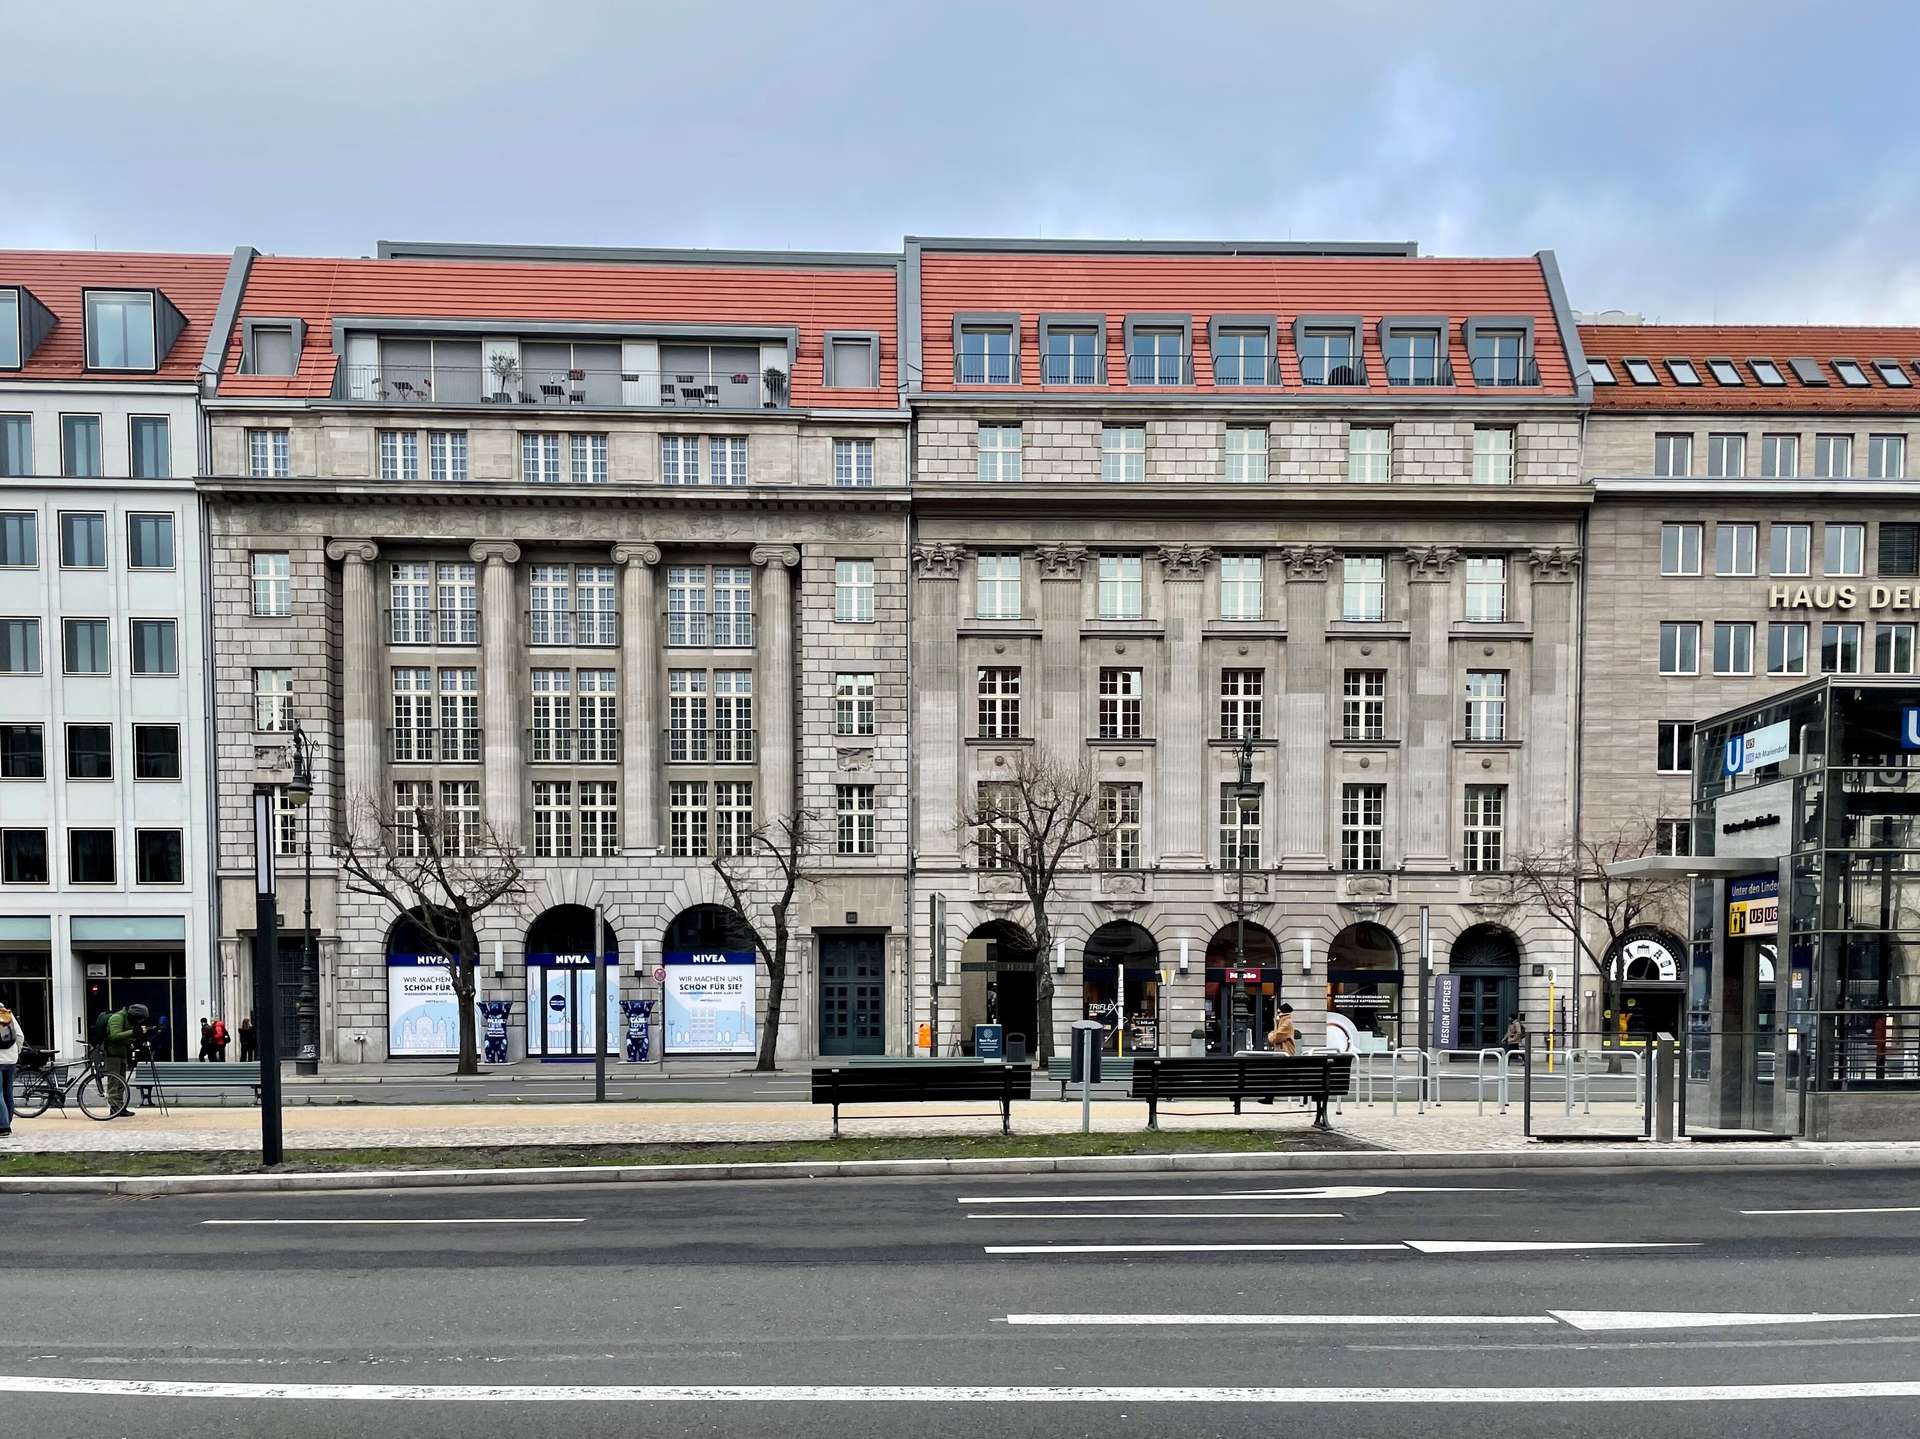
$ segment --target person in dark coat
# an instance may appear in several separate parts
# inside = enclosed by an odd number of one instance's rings
[[[197,1062],[208,1062],[212,1061],[214,1044],[212,1026],[207,1018],[203,1017],[199,1023],[199,1044]]]
[[[238,1029],[238,1035],[240,1047],[240,1058],[242,1062],[258,1060],[257,1038],[250,1015],[241,1019]]]

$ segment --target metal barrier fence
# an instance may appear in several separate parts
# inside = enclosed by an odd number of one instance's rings
[[[1529,1040],[1522,1083],[1523,1133],[1528,1138],[1567,1139],[1642,1139],[1651,1137],[1656,1106],[1651,1048],[1582,1042],[1576,1041],[1560,1051],[1557,1067],[1548,1073],[1536,1059],[1545,1055]]]

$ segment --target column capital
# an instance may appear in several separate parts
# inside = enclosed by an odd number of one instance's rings
[[[912,551],[912,562],[920,578],[931,580],[957,580],[968,552],[965,546],[943,542],[936,542],[915,546]]]
[[[649,567],[657,565],[661,559],[661,552],[657,546],[643,541],[617,543],[612,549],[612,558],[616,564]]]
[[[1034,552],[1043,580],[1080,581],[1091,553],[1086,546],[1056,543],[1037,546]]]
[[[327,559],[334,561],[352,560],[370,565],[377,557],[379,552],[377,544],[371,540],[331,540],[326,547]]]
[[[1531,549],[1528,553],[1528,561],[1536,582],[1572,582],[1584,559],[1580,550],[1556,545]]]
[[[1216,552],[1207,547],[1189,544],[1161,546],[1156,553],[1167,580],[1196,581],[1204,579],[1207,568],[1216,558]]]
[[[497,562],[507,565],[517,564],[522,553],[516,542],[504,540],[483,540],[474,542],[469,549],[470,558],[477,564],[490,564]]]
[[[1334,551],[1329,547],[1321,545],[1281,545],[1277,552],[1286,570],[1288,580],[1324,580],[1328,575],[1335,557]]]
[[[790,545],[755,546],[750,552],[749,559],[753,565],[768,567],[776,565],[792,568],[798,565],[800,557],[798,549]]]
[[[1443,581],[1449,579],[1453,569],[1461,557],[1458,548],[1438,545],[1410,546],[1404,552],[1410,568],[1410,579],[1416,581]]]

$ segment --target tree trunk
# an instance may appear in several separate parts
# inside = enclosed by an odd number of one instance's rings
[[[478,1075],[476,1014],[475,1010],[477,953],[464,942],[455,963],[454,984],[459,1015],[459,1053],[456,1072],[461,1076]]]
[[[768,986],[765,1013],[755,1071],[770,1072],[776,1070],[777,1043],[784,997],[789,937],[784,919],[776,916],[774,950],[768,966]]]
[[[1055,990],[1052,965],[1052,938],[1048,926],[1040,919],[1035,924],[1036,1003],[1034,1054],[1042,1067],[1055,1053],[1053,1009],[1052,1003]]]

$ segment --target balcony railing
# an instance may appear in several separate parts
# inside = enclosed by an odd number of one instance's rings
[[[483,731],[478,727],[447,728],[389,728],[386,732],[388,761],[393,764],[476,764],[481,762],[483,747]]]
[[[1215,387],[1251,387],[1280,385],[1281,379],[1277,358],[1271,355],[1222,353],[1214,356],[1212,364]]]
[[[664,731],[668,764],[749,764],[755,761],[757,731],[749,728],[707,728],[677,727]]]
[[[1042,359],[1042,380],[1045,385],[1103,385],[1106,380],[1104,357],[1086,354],[1062,354],[1046,354]],[[962,383],[980,383],[963,379]]]
[[[479,643],[479,613],[477,609],[442,609],[412,607],[388,609],[387,613],[389,646],[416,646],[471,647]]]
[[[1348,358],[1302,357],[1302,383],[1313,386],[1358,387],[1368,383],[1364,360],[1358,356]]]
[[[789,396],[785,369],[689,369],[661,368],[637,370],[585,369],[498,372],[480,367],[344,365],[337,367],[334,399],[386,404],[485,405],[565,411],[572,408],[709,409],[749,410],[785,408]]]
[[[1137,386],[1174,386],[1191,385],[1193,381],[1192,356],[1187,354],[1170,355],[1147,352],[1129,354],[1127,367],[1129,384]]]
[[[617,610],[533,609],[525,612],[530,645],[538,647],[565,647],[600,648],[617,646],[620,638],[620,617]]]
[[[1388,356],[1386,363],[1387,383],[1394,387],[1420,387],[1449,386],[1455,383],[1450,360],[1436,357],[1420,357],[1402,356]]]
[[[1483,387],[1507,387],[1538,386],[1540,382],[1537,364],[1533,358],[1481,356],[1473,359],[1471,363],[1475,385]]]
[[[526,755],[528,764],[577,764],[581,765],[614,764],[621,762],[620,727],[611,726],[575,729],[561,729],[530,727],[526,732]]]

